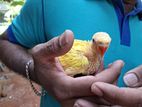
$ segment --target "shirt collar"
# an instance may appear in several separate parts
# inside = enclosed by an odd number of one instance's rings
[[[142,12],[142,0],[136,0],[137,2],[135,8],[134,6],[134,10],[137,14],[141,12]],[[118,7],[122,10],[120,11],[124,11],[123,1],[121,0],[111,0],[112,2],[118,6],[120,6]]]

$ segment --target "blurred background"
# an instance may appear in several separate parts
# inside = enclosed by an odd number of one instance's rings
[[[23,0],[0,0],[0,34],[4,31],[11,22],[15,16],[16,17],[19,13],[19,12],[21,9],[25,1]]]
[[[39,107],[40,99],[40,98],[35,95],[30,86],[29,81],[28,81],[24,78],[19,75],[14,73],[13,71],[8,68],[0,61],[0,107]],[[11,23],[14,18],[18,15],[21,9],[25,2],[25,0],[0,0],[0,34],[2,34],[7,28]],[[38,89],[40,87],[36,84],[35,84]]]

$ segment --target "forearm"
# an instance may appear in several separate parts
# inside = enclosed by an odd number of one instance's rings
[[[26,63],[30,60],[32,60],[32,56],[29,54],[28,50],[20,46],[9,42],[8,40],[0,39],[0,58],[9,68],[18,73],[24,76],[26,76],[25,67]],[[33,63],[31,66],[30,64],[30,76],[32,79],[33,80],[36,82],[37,82],[35,76],[33,68],[34,68],[34,67]]]

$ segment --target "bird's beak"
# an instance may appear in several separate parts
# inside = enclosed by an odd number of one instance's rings
[[[98,47],[100,51],[101,56],[103,57],[108,47],[109,46],[98,46]]]

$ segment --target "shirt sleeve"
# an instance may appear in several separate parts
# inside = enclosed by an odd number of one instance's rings
[[[43,23],[42,19],[43,21],[42,12],[43,14],[42,9],[42,0],[26,0],[26,2],[21,10],[19,15],[14,19],[12,23],[8,28],[7,30],[8,34],[9,41],[14,42],[12,43],[16,43],[28,48],[31,48],[36,45],[40,43],[45,42],[45,36],[43,32]]]

